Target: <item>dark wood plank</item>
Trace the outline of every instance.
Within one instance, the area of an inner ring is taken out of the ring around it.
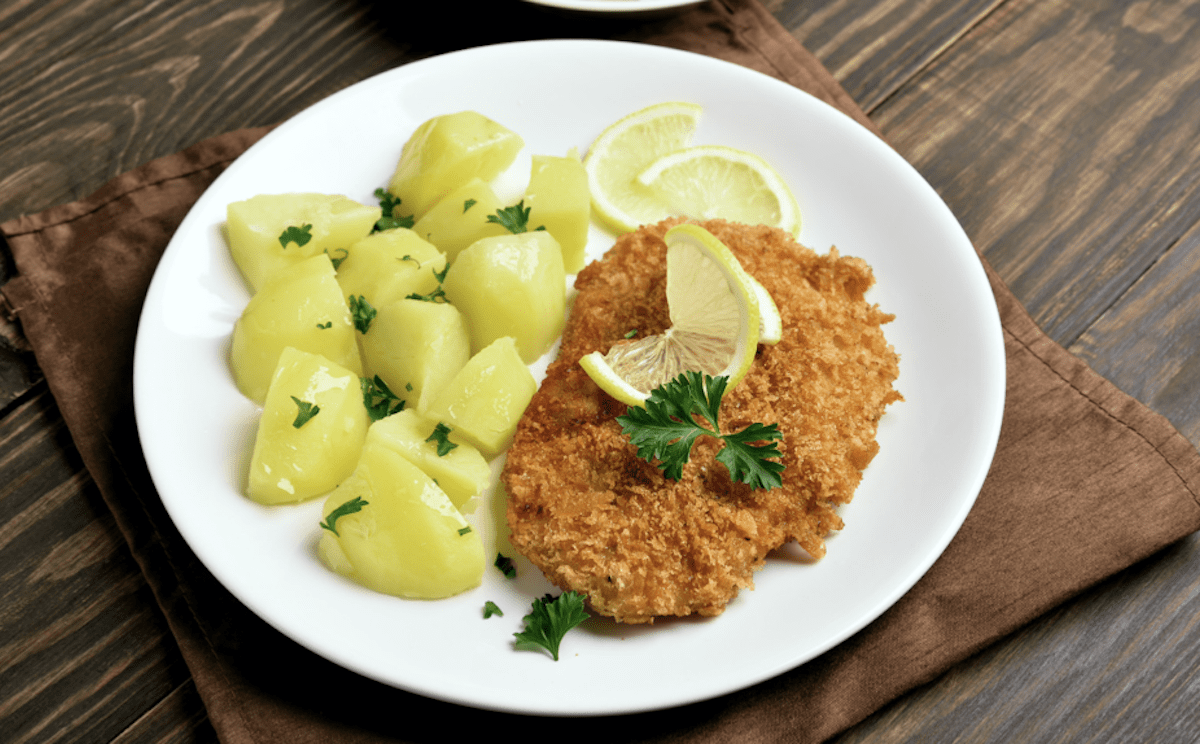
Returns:
[[[1200,18],[1194,2],[1141,2],[1013,0],[991,15],[879,108],[875,117],[893,143],[943,195],[968,232],[1043,328],[1059,342],[1069,346],[1200,218]]]
[[[189,678],[153,597],[108,511],[74,451],[69,435],[43,382],[0,421],[0,691],[0,731],[5,742],[87,742],[111,740]]]
[[[193,683],[189,680],[179,686],[113,740],[110,744],[217,744],[218,740],[216,733],[209,721],[202,701]]]
[[[1200,666],[1200,575],[1194,568],[1200,560],[1200,536],[1194,536],[1125,571],[1053,611],[930,684],[898,700],[837,739],[838,744],[966,741],[982,744],[986,742],[1194,742],[1200,727],[1200,714],[1194,704],[1200,691],[1194,674]]]
[[[1131,287],[1125,295],[1090,327],[1070,349],[1095,369],[1130,394],[1166,415],[1178,429],[1194,443],[1200,443],[1200,332],[1200,224],[1185,235]]]
[[[868,0],[807,0],[803,2],[772,0],[764,3],[807,49],[816,54],[861,107],[869,114],[910,79],[1005,1],[1001,0],[903,0],[885,3]]]

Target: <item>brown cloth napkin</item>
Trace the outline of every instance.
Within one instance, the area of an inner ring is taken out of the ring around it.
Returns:
[[[1166,420],[1127,396],[1045,336],[989,267],[988,272],[1002,314],[1008,362],[1007,403],[998,451],[976,506],[945,553],[923,579],[886,614],[842,645],[806,665],[753,688],[673,710],[592,720],[568,728],[575,740],[821,742],[1099,580],[1200,528],[1200,455]],[[151,483],[141,454],[132,412],[132,356],[139,312],[156,263],[181,219],[215,176],[266,131],[259,129],[220,135],[116,178],[87,199],[1,224],[20,272],[2,291],[19,318],[87,467],[111,508],[163,609],[223,743],[418,742],[453,734],[463,740],[506,733],[550,734],[564,722],[465,709],[392,689],[349,673],[285,639],[232,598],[199,563],[171,524]],[[871,124],[831,76],[754,0],[730,0],[644,23],[636,33],[612,34],[707,53],[777,76]]]

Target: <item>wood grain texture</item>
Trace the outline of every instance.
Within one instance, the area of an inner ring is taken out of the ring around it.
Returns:
[[[876,118],[893,144],[939,190],[976,243],[1044,330],[1067,347],[1200,219],[1200,6],[1193,2],[1139,2],[1015,0],[1004,4],[877,110]]]
[[[153,598],[112,519],[76,454],[50,395],[42,383],[0,422],[0,733],[3,742],[77,742],[110,741],[189,677]]]
[[[856,101],[869,115],[884,101],[1003,3],[1003,0],[906,0],[888,3],[853,0],[814,0],[803,2],[774,0],[765,4],[805,47],[817,55]]]

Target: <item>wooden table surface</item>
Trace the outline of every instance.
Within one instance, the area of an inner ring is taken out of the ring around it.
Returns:
[[[1200,38],[1200,0],[765,0],[766,7],[821,59],[900,151],[943,196],[970,236],[1048,334],[1128,393],[1169,418],[1192,443],[1200,443]],[[0,221],[84,197],[118,173],[230,129],[278,122],[351,83],[428,54],[522,36],[524,14],[548,12],[515,3],[447,3],[434,22],[416,18],[400,3],[333,0],[0,0]],[[0,742],[211,742],[217,739],[159,609],[76,452],[17,323],[0,319]],[[841,735],[839,742],[1057,741],[1188,742],[1200,740],[1200,537],[1193,536],[1089,590]],[[555,17],[578,35],[601,35],[646,21]],[[14,272],[7,250],[0,258],[0,283]],[[488,9],[488,23],[461,20]]]

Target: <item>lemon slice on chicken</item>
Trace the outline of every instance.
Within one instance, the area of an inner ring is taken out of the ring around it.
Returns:
[[[580,364],[593,380],[613,397],[630,405],[643,405],[652,390],[688,370],[728,378],[728,389],[732,389],[745,375],[754,360],[760,332],[760,306],[755,283],[727,247],[705,229],[693,224],[681,224],[670,229],[665,236],[667,247],[667,300],[671,327],[659,334],[616,344],[606,353],[594,352],[581,358]]]

